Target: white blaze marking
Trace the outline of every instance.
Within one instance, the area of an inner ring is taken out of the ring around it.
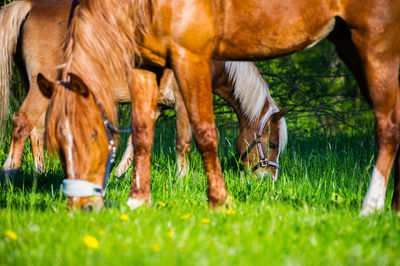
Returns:
[[[72,179],[75,179],[75,176],[73,168],[74,164],[73,159],[72,146],[73,148],[73,137],[71,133],[70,126],[68,118],[65,122],[65,130],[67,142],[67,150],[66,148],[67,154],[68,168],[68,172]]]
[[[382,210],[384,208],[386,189],[385,177],[378,171],[376,166],[373,171],[368,191],[363,201],[361,212],[360,215],[367,215],[373,213],[373,212]]]

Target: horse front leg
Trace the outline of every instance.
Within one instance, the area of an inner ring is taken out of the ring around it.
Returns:
[[[131,191],[128,199],[127,204],[132,210],[140,206],[151,202],[150,191],[150,172],[151,156],[154,134],[154,129],[156,118],[156,112],[158,97],[158,87],[155,73],[143,70],[134,69],[132,75],[132,82],[130,85],[130,89],[132,104],[132,141],[134,153],[134,168]]]
[[[172,56],[172,66],[179,85],[186,106],[194,136],[195,142],[201,154],[204,164],[206,172],[208,184],[208,198],[212,207],[218,204],[224,204],[227,199],[227,193],[220,166],[217,154],[218,136],[214,120],[210,71],[210,63],[209,59],[178,49]]]

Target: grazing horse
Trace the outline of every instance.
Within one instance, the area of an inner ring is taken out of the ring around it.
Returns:
[[[269,93],[269,89],[256,67],[248,62],[233,62],[211,61],[212,91],[228,102],[233,108],[238,118],[240,131],[236,144],[237,151],[246,167],[253,168],[254,173],[261,176],[265,176],[268,170],[272,175],[272,179],[276,180],[278,175],[278,168],[268,164],[277,163],[280,154],[284,150],[287,140],[286,122],[283,116],[287,109],[279,110]],[[192,136],[190,125],[182,97],[172,71],[166,68],[161,80],[159,91],[159,102],[156,114],[160,114],[160,110],[166,107],[175,108],[177,115],[177,126],[176,147],[178,159],[177,176],[187,176],[189,166],[187,159],[189,155]],[[262,139],[263,153],[268,154],[268,161],[264,167],[259,167],[260,159],[258,150],[254,145],[250,146],[264,121],[268,122],[267,127],[262,130]],[[116,175],[121,176],[128,168],[133,160],[133,148],[130,136],[123,158],[115,170]]]
[[[99,184],[104,178],[109,151],[106,147],[111,134],[104,121],[115,124],[116,120],[115,104],[110,100],[120,84],[129,83],[132,102],[132,128],[134,143],[135,163],[131,191],[127,204],[133,208],[150,202],[150,160],[154,129],[154,113],[157,105],[158,89],[155,83],[148,83],[146,87],[135,81],[137,77],[132,67],[136,61],[149,68],[157,75],[157,67],[170,66],[173,70],[187,108],[195,142],[202,156],[208,181],[208,199],[212,206],[226,203],[228,196],[217,155],[217,133],[214,121],[211,92],[210,60],[259,60],[273,58],[311,47],[326,36],[334,45],[339,55],[354,74],[363,93],[373,109],[376,120],[376,133],[379,150],[368,191],[362,205],[361,214],[368,214],[383,209],[386,189],[393,162],[395,158],[395,188],[392,202],[396,210],[400,210],[399,154],[396,158],[399,143],[400,105],[398,74],[400,48],[398,44],[400,36],[400,0],[385,1],[313,0],[207,0],[137,0],[115,1],[82,0],[80,7],[76,10],[67,34],[67,44],[63,55],[64,67],[58,76],[59,84],[43,80],[43,92],[53,96],[48,115],[47,131],[49,144],[65,157],[68,179],[78,178]],[[83,198],[77,198],[78,204],[83,204]],[[101,203],[97,196],[95,201]]]
[[[44,172],[45,168],[43,152],[43,132],[44,112],[48,105],[48,99],[42,96],[37,87],[36,76],[40,72],[49,77],[55,78],[60,57],[63,38],[66,34],[69,11],[73,0],[53,1],[49,0],[43,1],[17,1],[10,4],[0,11],[0,18],[1,22],[0,31],[4,37],[0,61],[2,65],[0,84],[3,91],[9,92],[10,65],[13,55],[25,88],[28,92],[28,96],[14,116],[10,148],[7,159],[2,168],[3,173],[15,172],[20,167],[25,140],[30,133],[34,162],[34,169],[38,172]],[[254,136],[258,131],[263,119],[270,122],[262,133],[263,153],[268,155],[267,161],[274,163],[278,161],[279,154],[285,147],[287,136],[285,119],[281,118],[286,110],[277,111],[277,106],[270,95],[268,87],[253,64],[246,62],[226,62],[212,61],[213,91],[231,104],[237,114],[240,125],[240,132],[237,142],[237,151],[241,154],[245,154],[248,143],[252,143]],[[165,70],[160,82],[160,92],[157,115],[166,107],[173,108],[177,111],[177,137],[176,142],[178,157],[178,174],[182,176],[187,174],[188,169],[187,158],[190,150],[191,134],[187,113],[184,103],[171,70]],[[116,169],[117,175],[122,175],[129,166],[133,158],[132,144],[130,140],[123,159]],[[260,162],[256,148],[250,150],[244,161],[245,165],[249,167],[255,167]],[[130,102],[129,92],[127,86],[116,94],[115,101],[121,103]],[[264,175],[267,168],[275,180],[277,176],[277,167],[267,165],[256,170],[258,174]]]

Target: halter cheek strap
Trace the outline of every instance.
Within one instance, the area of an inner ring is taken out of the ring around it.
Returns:
[[[240,159],[242,162],[256,145],[259,153],[260,159],[259,163],[255,165],[252,169],[253,172],[257,170],[258,168],[263,167],[272,166],[278,168],[279,166],[278,162],[273,162],[266,159],[262,148],[261,137],[266,125],[267,125],[267,119],[263,119],[255,139],[253,141],[246,150],[245,152],[240,155]]]

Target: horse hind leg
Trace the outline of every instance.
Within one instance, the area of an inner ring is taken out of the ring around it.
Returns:
[[[177,169],[176,173],[179,178],[184,177],[188,175],[189,169],[189,164],[188,160],[190,152],[192,138],[192,134],[188,114],[181,94],[177,86],[174,90],[175,101],[176,119],[177,132],[176,139],[177,163]]]
[[[44,174],[46,170],[44,156],[44,129],[45,113],[43,113],[35,127],[33,128],[30,134],[30,141],[32,150],[34,165],[34,171],[39,174]]]
[[[386,43],[387,47],[387,51],[385,55],[379,54],[372,48],[373,44],[368,45],[368,38],[365,33],[356,30],[350,31],[342,20],[338,20],[334,30],[328,38],[328,39],[334,43],[339,56],[347,65],[353,73],[366,100],[373,109],[376,121],[376,137],[379,149],[377,158],[367,193],[363,201],[361,212],[363,216],[383,209],[385,200],[386,189],[392,166],[398,148],[400,137],[399,126],[400,128],[400,101],[398,77],[399,62],[397,57],[391,54],[390,44]]]
[[[395,164],[394,169],[395,167],[394,180],[394,188],[392,202],[392,208],[393,208],[395,212],[400,213],[400,148],[397,152],[396,158],[395,160]]]
[[[39,122],[39,128],[43,128],[44,114],[49,102],[40,92],[37,86],[36,79],[31,79],[35,81],[35,82],[30,83],[30,88],[27,96],[18,111],[13,115],[13,126],[10,147],[7,158],[1,169],[2,174],[12,177],[20,168],[25,143],[27,138],[32,131],[35,125]],[[43,149],[43,131],[35,129],[33,133],[31,141],[36,144],[39,140],[39,144],[32,146],[34,154],[38,155],[36,159],[42,155],[40,162],[35,165],[43,170],[42,166],[44,166]]]
[[[132,138],[132,135],[130,135],[128,139],[127,146],[125,150],[122,158],[120,162],[116,168],[115,169],[115,174],[119,177],[121,177],[129,168],[133,160],[134,154]]]
[[[367,65],[372,67],[367,67],[367,77],[369,88],[369,94],[376,120],[376,133],[379,150],[377,160],[372,175],[368,190],[363,202],[362,207],[361,214],[364,215],[382,210],[384,208],[386,189],[394,159],[398,149],[400,137],[400,100],[399,87],[397,79],[399,63],[396,58],[396,61],[389,62],[373,62]]]
[[[11,140],[9,150],[6,161],[4,163],[1,169],[2,175],[9,177],[13,177],[17,173],[21,166],[22,157],[24,148],[25,142],[29,134],[30,130],[29,122],[24,113],[19,110],[14,114],[13,119],[13,126]]]

